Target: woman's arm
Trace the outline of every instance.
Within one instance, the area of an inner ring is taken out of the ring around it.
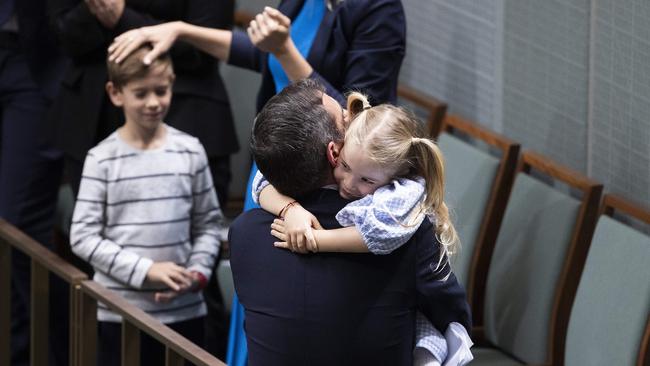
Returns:
[[[229,56],[229,51],[232,40],[232,32],[228,30],[215,29],[198,26],[179,21],[176,21],[153,26],[135,29],[124,33],[115,38],[114,42],[109,48],[110,60],[119,63],[127,56],[136,49],[145,43],[151,43],[153,48],[143,59],[144,64],[148,64],[162,53],[167,52],[177,40],[184,41],[221,60],[227,60]]]
[[[248,27],[247,32],[251,41],[256,47],[265,52],[271,53],[276,57],[290,81],[294,81],[309,77],[313,71],[312,67],[300,53],[290,36],[291,19],[286,16],[276,9],[267,6],[262,13],[258,14]]]

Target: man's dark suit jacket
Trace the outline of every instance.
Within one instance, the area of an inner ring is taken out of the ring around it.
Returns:
[[[404,56],[406,44],[406,22],[403,8],[400,0],[347,0],[339,2],[335,1],[331,11],[327,11],[320,25],[307,58],[314,71],[310,77],[317,79],[326,86],[327,94],[338,100],[340,104],[345,105],[344,94],[351,90],[360,91],[370,96],[372,105],[388,102],[395,103],[399,70]],[[276,92],[273,78],[268,68],[268,54],[261,51],[252,44],[245,32],[235,31],[233,35],[228,62],[234,65],[262,72],[262,81],[257,100],[257,109],[261,110],[264,105]],[[278,6],[279,10],[293,20],[298,14],[304,4],[305,0],[282,0]]]
[[[326,253],[301,255],[273,247],[274,238],[270,234],[270,225],[274,217],[263,210],[257,209],[246,212],[237,218],[230,228],[231,263],[236,291],[245,310],[245,330],[247,335],[250,365],[412,365],[415,328],[415,309],[419,309],[443,332],[451,321],[458,321],[469,330],[471,321],[464,291],[458,284],[453,273],[446,282],[435,281],[431,266],[436,260],[439,248],[429,222],[424,223],[408,243],[389,255]],[[302,205],[316,216],[325,228],[339,227],[333,215],[347,203],[333,190],[320,190],[300,201]]]

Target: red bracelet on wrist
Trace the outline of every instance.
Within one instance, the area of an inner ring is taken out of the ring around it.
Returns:
[[[278,215],[281,219],[284,219],[286,212],[290,207],[298,203],[296,200],[290,202],[281,209]]]
[[[191,271],[191,272],[196,278],[198,282],[197,286],[193,290],[193,292],[197,292],[203,289],[207,286],[208,281],[204,274],[200,272],[196,271]]]

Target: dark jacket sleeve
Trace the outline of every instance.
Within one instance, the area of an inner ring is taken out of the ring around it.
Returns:
[[[400,1],[392,0],[374,0],[370,1],[346,1],[341,4],[342,8],[339,13],[340,23],[344,25],[348,34],[347,44],[338,45],[338,47],[347,47],[343,58],[344,66],[344,76],[340,87],[336,87],[315,70],[311,77],[317,79],[326,86],[327,93],[345,106],[345,99],[344,94],[353,90],[360,91],[370,96],[372,105],[387,102],[395,102],[399,72],[406,48],[406,22],[402,5]]]
[[[416,275],[416,284],[418,296],[418,308],[432,323],[437,329],[444,333],[450,322],[457,322],[464,326],[468,333],[471,334],[471,315],[464,290],[451,270],[449,263],[445,255],[441,263],[442,269],[437,267],[441,246],[433,234],[432,227],[429,223],[425,223],[415,235],[417,248],[418,253]]]
[[[120,19],[113,29],[105,28],[88,9],[83,1],[75,0],[50,0],[51,13],[54,17],[54,24],[64,49],[72,57],[76,59],[105,57],[107,48],[116,36],[131,29],[158,24],[174,20],[182,20],[192,24],[207,27],[230,27],[232,16],[227,18],[223,17],[223,8],[230,9],[231,0],[193,0],[164,2],[166,1],[153,2],[148,6],[141,4],[132,5],[128,2]],[[210,56],[187,44],[178,42],[172,49],[171,54],[174,60],[176,69],[196,70],[209,65],[214,65],[215,60]]]
[[[91,13],[83,1],[77,0],[49,0],[50,14],[53,18],[54,27],[60,41],[61,46],[68,55],[76,60],[91,57],[95,58],[99,57],[100,53],[105,53],[105,49],[111,38],[110,35]]]
[[[229,52],[229,58],[227,62],[232,65],[259,72],[262,70],[262,64],[266,59],[267,54],[259,50],[251,41],[246,32],[239,30],[233,30],[231,45]]]

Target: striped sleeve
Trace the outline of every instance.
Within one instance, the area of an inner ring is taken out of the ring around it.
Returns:
[[[85,161],[77,201],[74,209],[70,234],[71,248],[76,255],[88,262],[96,269],[132,287],[141,288],[147,273],[153,261],[128,250],[123,249],[117,244],[102,235],[107,221],[106,213],[107,191],[107,179],[105,171],[100,165],[96,157],[89,153]]]
[[[202,146],[199,146],[200,153],[196,164],[199,168],[193,176],[192,187],[193,192],[192,215],[191,230],[193,241],[192,250],[188,259],[187,266],[188,269],[197,271],[209,278],[214,264],[218,254],[221,240],[226,240],[225,235],[227,231],[223,214],[219,205],[213,184],[210,170],[202,168],[208,166],[208,161],[205,151]]]

